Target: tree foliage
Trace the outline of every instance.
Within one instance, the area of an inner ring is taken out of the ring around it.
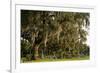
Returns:
[[[27,55],[28,54],[32,54],[31,59],[31,60],[46,59],[44,58],[53,59],[59,59],[66,58],[79,57],[87,55],[89,55],[89,45],[86,43],[89,29],[89,13],[71,12],[52,11],[41,11],[25,10],[21,10],[21,38],[23,38],[21,42],[21,50],[22,55],[20,56],[22,57],[26,57]],[[30,53],[26,53],[22,54],[26,51],[26,49],[29,50],[31,49]],[[25,42],[26,39],[27,42]],[[24,38],[24,42],[23,41]]]

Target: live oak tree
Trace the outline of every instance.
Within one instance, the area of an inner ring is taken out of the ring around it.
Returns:
[[[81,55],[81,53],[85,55],[85,53],[88,53],[89,56],[88,49],[89,51],[89,46],[86,44],[87,38],[89,27],[89,13],[72,12],[68,12],[52,11],[41,11],[25,10],[21,10],[21,37],[29,42],[31,45],[30,49],[33,49],[30,51],[35,51],[32,54],[35,60],[49,58],[49,59],[53,58],[57,59],[70,58],[75,56],[80,57]],[[85,52],[84,54],[84,50],[88,50]],[[24,47],[20,48],[22,49]],[[23,43],[22,41],[21,43]],[[22,46],[24,45],[20,45]]]

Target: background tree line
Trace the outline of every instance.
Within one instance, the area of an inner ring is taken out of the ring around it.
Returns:
[[[41,11],[25,10],[21,10],[21,59],[24,60],[31,61],[31,60],[48,59],[63,59],[76,57],[89,56],[89,45],[86,43],[89,29],[89,13],[72,12],[68,12],[52,11]]]

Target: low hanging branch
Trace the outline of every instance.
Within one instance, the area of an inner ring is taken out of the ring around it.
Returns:
[[[57,34],[57,39],[59,43],[60,34],[62,31],[61,25],[60,27],[59,25],[57,32],[56,30]]]
[[[48,39],[48,32],[46,32],[46,35],[44,41],[44,45],[46,48],[47,44],[46,46]]]

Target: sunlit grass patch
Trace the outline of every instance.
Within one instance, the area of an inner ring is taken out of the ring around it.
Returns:
[[[70,58],[58,59],[42,59],[29,61],[25,61],[24,63],[28,63],[37,62],[56,62],[60,61],[58,62],[63,61],[76,61],[85,60],[89,60],[90,59],[89,56],[85,56],[83,57],[74,57]]]

